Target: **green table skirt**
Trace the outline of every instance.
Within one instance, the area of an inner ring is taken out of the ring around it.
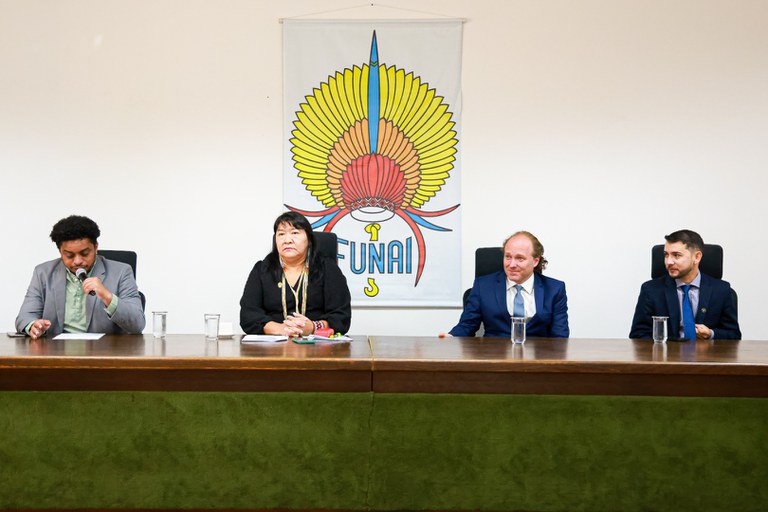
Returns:
[[[124,392],[0,392],[0,508],[309,508],[369,510],[397,510],[670,511],[768,510],[768,399],[646,397],[340,393]]]

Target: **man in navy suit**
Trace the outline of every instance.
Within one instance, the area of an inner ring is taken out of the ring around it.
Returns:
[[[547,263],[542,245],[534,235],[523,230],[510,236],[504,243],[503,270],[476,278],[459,322],[448,334],[455,336],[474,336],[482,323],[485,329],[484,336],[510,338],[511,334],[511,316],[525,315],[527,337],[569,337],[566,288],[564,282],[541,275]]]
[[[666,236],[664,250],[665,264],[668,275],[646,282],[642,285],[635,312],[629,338],[652,338],[652,316],[668,316],[669,339],[741,339],[736,310],[729,283],[702,273],[698,270],[704,244],[700,234],[690,230],[680,230]],[[690,325],[686,330],[685,321],[687,313]],[[688,297],[684,297],[686,290]]]

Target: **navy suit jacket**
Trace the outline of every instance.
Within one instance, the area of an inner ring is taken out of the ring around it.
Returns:
[[[474,336],[482,323],[485,330],[484,337],[511,337],[511,317],[507,307],[506,290],[506,276],[503,270],[494,273],[476,278],[458,324],[449,333],[454,336]],[[536,314],[527,322],[526,329],[527,337],[569,337],[569,332],[565,283],[534,272],[534,294],[536,306]]]
[[[639,295],[629,338],[652,338],[652,316],[668,316],[668,329],[669,339],[679,339],[679,327],[681,323],[680,304],[674,279],[668,275],[643,283]],[[736,308],[734,304],[729,283],[701,273],[698,309],[695,314],[695,322],[714,330],[714,338],[741,340]]]

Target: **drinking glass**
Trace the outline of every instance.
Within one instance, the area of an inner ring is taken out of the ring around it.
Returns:
[[[165,339],[167,332],[166,327],[167,311],[153,311],[153,334],[154,338],[158,338]]]
[[[216,341],[218,338],[219,324],[220,314],[204,314],[205,326],[205,337],[207,341]]]
[[[653,325],[652,326],[652,336],[654,343],[665,343],[668,337],[667,330],[667,324],[668,316],[652,316]]]
[[[526,322],[524,317],[512,317],[511,330],[511,338],[513,343],[518,344],[523,344],[526,340]]]

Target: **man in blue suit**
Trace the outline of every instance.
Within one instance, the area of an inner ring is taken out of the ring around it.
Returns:
[[[474,336],[482,323],[485,329],[484,337],[511,337],[511,316],[525,316],[527,337],[569,337],[566,288],[564,282],[541,275],[547,263],[542,245],[534,235],[524,230],[510,236],[504,243],[503,270],[476,278],[459,322],[448,334],[455,336]]]
[[[690,230],[679,230],[665,237],[664,256],[668,275],[646,282],[641,286],[629,338],[652,338],[652,316],[668,316],[669,339],[741,339],[737,315],[729,283],[702,273],[698,270],[704,244],[700,234]]]

